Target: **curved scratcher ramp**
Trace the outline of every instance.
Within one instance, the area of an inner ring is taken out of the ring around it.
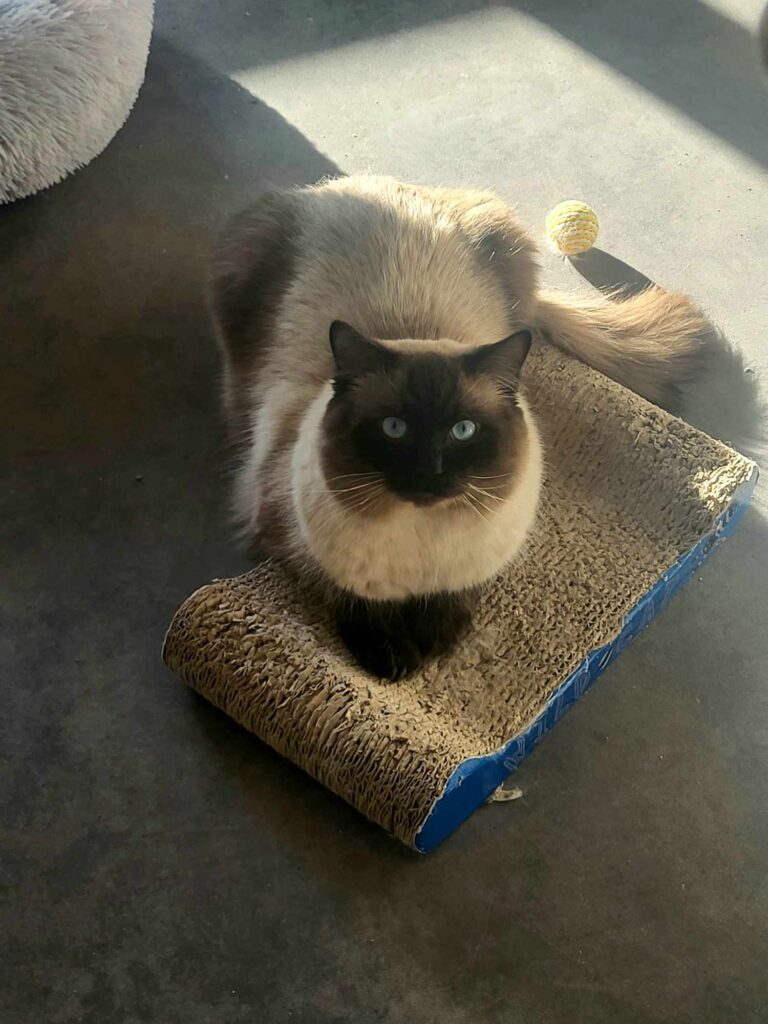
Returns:
[[[412,678],[397,684],[379,683],[358,669],[333,634],[325,613],[294,587],[277,566],[267,564],[237,579],[213,582],[184,602],[170,626],[164,649],[165,663],[201,694],[403,842],[423,851],[431,849],[482,803],[635,634],[647,624],[735,522],[755,483],[756,467],[737,453],[547,346],[538,346],[526,364],[525,382],[530,401],[538,414],[548,448],[548,476],[539,524],[523,558],[490,588],[479,610],[474,631],[456,651]]]

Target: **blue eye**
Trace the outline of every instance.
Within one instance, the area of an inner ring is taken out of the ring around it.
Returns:
[[[476,433],[476,424],[470,420],[462,420],[453,425],[450,431],[451,437],[458,441],[465,441],[470,439]]]
[[[388,417],[383,420],[381,425],[383,432],[388,438],[396,440],[402,438],[407,431],[407,425],[405,421],[397,417]]]

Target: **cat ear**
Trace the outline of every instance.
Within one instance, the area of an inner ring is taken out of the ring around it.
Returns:
[[[331,324],[329,338],[338,374],[343,377],[353,378],[391,367],[396,359],[395,353],[360,334],[349,325],[341,321],[336,321]]]
[[[520,373],[531,346],[532,336],[530,330],[522,329],[496,343],[479,347],[463,356],[465,370],[471,374],[484,374],[500,381],[509,391],[516,391]]]

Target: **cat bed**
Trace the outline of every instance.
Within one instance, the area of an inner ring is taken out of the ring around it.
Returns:
[[[153,11],[153,0],[5,0],[0,3],[0,203],[9,202],[48,187],[98,155],[125,122],[143,80],[150,39]]]
[[[165,640],[165,663],[207,699],[406,844],[424,852],[431,849],[483,803],[633,637],[646,626],[736,522],[748,500],[758,475],[755,466],[737,453],[542,343],[526,361],[523,380],[548,450],[547,476],[539,522],[521,559],[490,587],[478,612],[473,632],[453,653],[400,683],[381,683],[358,669],[334,634],[326,612],[286,578],[278,565],[267,563],[237,579],[217,581],[193,594],[177,612]]]

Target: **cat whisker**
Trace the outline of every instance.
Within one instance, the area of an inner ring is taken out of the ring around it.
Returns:
[[[378,513],[381,505],[381,496],[379,495],[358,507],[349,510],[352,514],[357,516],[362,515],[374,515]]]
[[[329,481],[323,481],[319,482],[311,489],[316,492],[326,492],[335,495],[339,495],[362,491],[373,486],[384,483],[379,473],[369,474],[370,478],[359,483],[337,488],[329,485]]]
[[[494,509],[488,507],[480,498],[473,494],[468,494],[466,495],[474,506],[481,508],[489,515],[493,515]],[[488,521],[484,515],[483,517],[486,522]]]
[[[372,485],[373,489],[371,489],[363,495],[358,495],[357,499],[353,499],[351,504],[344,503],[344,507],[351,512],[355,512],[364,511],[373,501],[378,499],[383,495],[384,489],[383,485]]]
[[[325,479],[325,484],[330,484],[337,481],[346,479],[355,478],[359,480],[370,479],[380,476],[377,472],[355,472],[353,473],[339,474],[339,475]]]
[[[363,492],[354,496],[350,501],[354,502],[359,501],[365,501],[382,493],[384,488],[383,484],[374,484],[369,485]]]
[[[356,493],[350,498],[339,498],[339,504],[348,514],[356,514],[367,509],[382,498],[385,490],[383,482],[369,483],[366,490],[361,493]],[[313,526],[317,529],[323,530],[338,523],[338,506],[325,505],[314,511],[312,515]]]
[[[504,503],[504,498],[480,487],[468,482],[468,486],[476,493],[500,505]]]
[[[373,497],[361,511],[365,511],[373,515],[377,514],[381,507],[384,495],[382,492]]]
[[[463,495],[459,497],[461,497],[462,503],[466,505],[481,521],[486,522],[486,520],[481,511],[473,504],[468,495]]]
[[[324,516],[315,518],[316,525],[323,528],[338,526],[339,518],[339,512],[328,511]],[[344,514],[351,516],[357,515],[363,512],[368,508],[369,502],[365,501],[350,506],[346,504],[342,506]]]
[[[367,482],[353,486],[338,489],[334,488],[330,489],[333,494],[336,495],[357,492],[377,485],[375,481],[367,481]]]

